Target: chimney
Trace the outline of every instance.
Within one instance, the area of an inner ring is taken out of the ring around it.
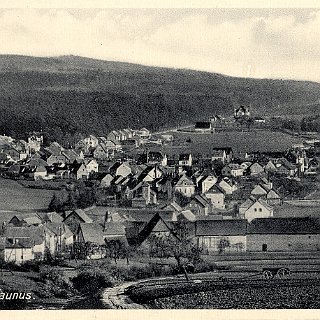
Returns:
[[[148,204],[151,202],[150,186],[149,184],[144,184],[142,187],[142,196],[145,200],[147,205]]]
[[[106,229],[106,224],[111,221],[111,219],[110,215],[108,211],[106,211],[105,216],[104,225],[104,229]]]

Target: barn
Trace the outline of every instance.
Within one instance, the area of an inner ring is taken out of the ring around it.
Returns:
[[[209,132],[213,131],[212,125],[210,121],[198,121],[200,122],[196,122],[195,127],[195,132],[206,133],[204,132]]]
[[[258,252],[268,252],[266,251],[274,252],[279,251],[283,252],[294,251],[320,251],[320,222],[319,218],[305,217],[285,217],[283,218],[257,218],[252,220],[247,229],[247,251]]]

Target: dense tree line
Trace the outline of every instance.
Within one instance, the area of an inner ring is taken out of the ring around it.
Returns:
[[[253,115],[286,115],[289,107],[291,113],[302,114],[313,114],[307,110],[317,110],[317,106],[311,107],[309,102],[317,102],[320,98],[319,84],[308,82],[234,78],[212,73],[161,68],[154,68],[128,64],[93,60],[76,57],[49,59],[15,57],[10,60],[11,71],[0,72],[1,91],[0,98],[0,134],[10,135],[17,138],[25,138],[27,133],[33,131],[45,131],[49,139],[56,140],[65,146],[72,145],[78,136],[90,134],[105,135],[111,130],[130,126],[134,129],[145,127],[151,130],[202,120],[214,114],[233,115],[233,108],[241,104],[250,105]],[[8,58],[0,58],[0,65]],[[310,125],[306,122],[303,127]]]
[[[277,128],[281,129],[285,129],[297,132],[301,131],[308,132],[319,132],[320,130],[320,115],[318,114],[319,115],[310,116],[299,118],[287,118],[273,117],[270,122],[271,126]]]
[[[60,192],[55,192],[49,204],[49,211],[63,212],[79,208],[86,208],[91,206],[96,203],[97,199],[97,184],[93,181],[78,181],[71,187],[65,188],[59,191]]]

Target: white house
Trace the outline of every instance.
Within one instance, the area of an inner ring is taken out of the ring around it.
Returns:
[[[240,217],[244,218],[248,220],[248,222],[256,218],[266,218],[273,217],[273,208],[269,205],[261,198],[257,199],[252,196],[239,206],[239,211]]]
[[[225,194],[222,188],[216,185],[215,185],[211,187],[205,194],[208,199],[210,199],[211,203],[213,204],[214,208],[224,209],[225,207]]]
[[[179,192],[183,194],[188,197],[191,197],[195,192],[195,186],[191,179],[186,176],[187,175],[182,175],[174,187],[174,191]]]
[[[85,165],[88,172],[88,173],[97,172],[98,172],[98,164],[96,160],[94,159],[85,159]]]
[[[206,193],[211,187],[215,185],[217,181],[217,177],[213,175],[210,175],[206,177],[201,181],[201,187],[202,193]]]
[[[99,143],[99,139],[96,137],[92,135],[90,135],[84,139],[83,138],[83,142],[88,146],[86,147],[90,147],[94,148],[97,147],[98,143]]]
[[[190,154],[180,154],[179,157],[179,166],[192,166],[192,155]]]
[[[238,189],[236,183],[231,180],[227,178],[223,178],[219,183],[219,187],[223,189],[226,194],[231,194]]]

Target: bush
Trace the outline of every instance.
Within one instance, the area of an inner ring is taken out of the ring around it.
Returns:
[[[22,264],[21,263],[21,268],[22,268],[29,271],[39,272],[40,271],[40,267],[41,263],[40,261],[27,261]]]
[[[95,293],[99,292],[100,289],[108,287],[112,287],[113,285],[114,284],[109,275],[99,270],[86,270],[88,271],[83,271],[76,277],[72,279],[73,285],[74,283],[74,288],[83,293]]]
[[[217,266],[214,264],[206,262],[206,261],[201,260],[196,263],[195,262],[194,268],[194,272],[198,273],[201,272],[208,272],[213,271],[217,269]]]
[[[46,282],[50,281],[55,284],[58,285],[60,285],[64,283],[63,275],[56,269],[52,268],[48,267],[50,268],[42,268],[42,269],[39,274],[40,280],[44,282]]]
[[[115,265],[117,266],[110,266],[109,269],[110,274],[115,281],[133,281],[137,279],[134,273],[131,271],[132,267],[130,266],[121,266]]]

